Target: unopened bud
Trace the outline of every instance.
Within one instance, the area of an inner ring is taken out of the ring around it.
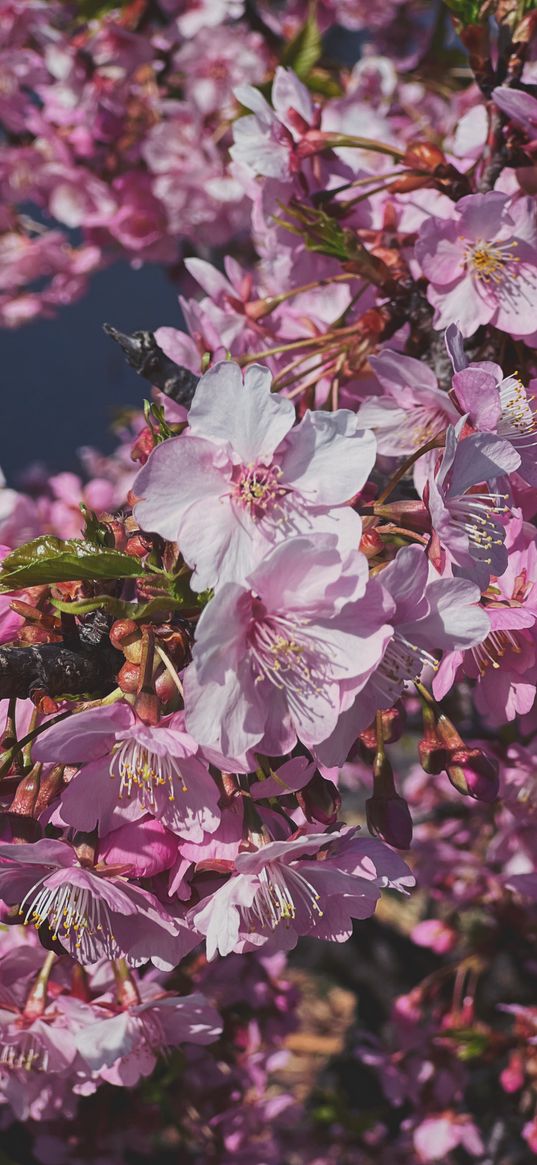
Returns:
[[[39,763],[34,765],[30,772],[25,775],[19,783],[11,804],[9,809],[10,813],[31,817],[33,814],[39,790],[42,765]]]
[[[443,152],[436,146],[429,142],[417,142],[409,145],[404,156],[404,164],[409,167],[430,171],[434,171],[438,166],[446,164],[446,158]]]
[[[132,663],[139,664],[141,659],[142,649],[142,637],[140,629],[136,623],[130,619],[122,619],[114,622],[109,632],[111,641],[113,646],[122,651],[128,661]]]
[[[130,456],[132,460],[144,465],[148,459],[156,444],[155,434],[152,429],[147,426],[139,434],[132,447]]]
[[[499,766],[495,759],[486,755],[480,748],[461,748],[452,752],[447,769],[448,776],[452,785],[462,794],[487,803],[495,801],[498,795],[499,787]]]
[[[118,673],[117,678],[118,685],[125,694],[133,694],[137,692],[140,679],[140,666],[127,660]]]
[[[376,527],[372,527],[363,531],[359,548],[362,553],[369,559],[373,558],[382,552],[384,544],[383,540]]]
[[[133,557],[142,559],[148,555],[153,549],[153,540],[150,536],[142,534],[141,532],[136,532],[128,538],[125,550],[127,554]]]
[[[313,777],[304,788],[296,792],[296,798],[307,819],[316,821],[326,825],[334,823],[337,819],[341,805],[341,797],[337,788],[331,781],[323,777],[320,773],[316,772]]]
[[[386,797],[374,795],[365,802],[366,818],[369,831],[372,835],[377,836],[387,843],[398,849],[409,849],[412,839],[412,818],[406,801],[394,791],[392,796]]]

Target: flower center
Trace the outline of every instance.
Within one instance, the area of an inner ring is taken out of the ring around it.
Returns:
[[[511,248],[515,248],[517,244],[515,240],[511,240],[510,243],[500,244],[495,244],[479,239],[477,242],[466,247],[465,258],[467,264],[478,279],[486,283],[501,283],[504,276],[504,269],[507,264],[518,261]]]
[[[110,776],[120,775],[119,798],[125,793],[130,798],[134,785],[139,799],[144,805],[152,810],[156,810],[156,789],[167,785],[169,801],[173,802],[178,788],[185,794],[188,790],[176,759],[167,754],[161,756],[134,738],[125,739],[113,754],[110,764]]]
[[[255,683],[267,678],[277,688],[285,691],[296,702],[306,707],[311,694],[321,692],[327,658],[324,645],[314,652],[311,643],[303,634],[302,628],[308,625],[308,619],[292,620],[280,614],[257,618],[252,625],[249,638],[254,667],[257,673]]]
[[[24,926],[31,922],[37,929],[47,922],[54,938],[63,941],[74,941],[75,952],[80,953],[83,961],[94,961],[94,945],[91,939],[98,933],[103,946],[112,958],[117,953],[112,936],[111,920],[108,905],[103,900],[92,895],[87,888],[67,883],[52,888],[42,882],[37,882],[26,895],[19,908],[19,914],[24,915]]]
[[[260,924],[274,930],[281,921],[291,923],[297,916],[297,904],[304,906],[309,916],[314,919],[322,917],[323,913],[319,906],[320,896],[310,882],[294,868],[271,862],[259,872],[259,886],[251,907],[247,908],[244,913],[253,930]]]
[[[537,444],[534,439],[537,432],[537,419],[533,405],[534,397],[528,397],[527,391],[516,373],[502,381],[498,386],[499,390],[501,409],[501,415],[497,430],[499,435],[507,439],[513,444],[521,448],[528,448]]]
[[[484,641],[471,649],[472,655],[476,663],[481,677],[483,677],[489,667],[495,670],[500,669],[502,659],[508,650],[520,655],[522,649],[515,633],[508,630],[498,630],[490,633]]]
[[[414,644],[397,630],[388,644],[383,657],[375,673],[375,686],[391,708],[401,693],[402,686],[405,682],[419,679],[425,665],[432,667],[436,671],[439,665],[437,659],[424,648]]]
[[[0,1065],[12,1070],[35,1071],[48,1071],[48,1053],[40,1048],[34,1036],[30,1032],[22,1034],[14,1044],[5,1043],[0,1046]]]
[[[258,521],[269,512],[279,511],[283,515],[281,500],[290,491],[281,484],[282,470],[278,465],[266,466],[259,463],[235,468],[232,479],[232,496],[237,504],[248,512],[251,518]]]
[[[448,500],[447,504],[453,524],[466,534],[472,556],[489,565],[493,562],[490,556],[494,546],[503,546],[505,535],[503,528],[496,518],[509,512],[509,508],[502,503],[508,498],[505,494],[474,493]]]

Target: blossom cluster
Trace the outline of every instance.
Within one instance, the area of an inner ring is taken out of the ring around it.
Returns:
[[[373,17],[358,0],[322,0],[315,15],[305,6],[240,3],[162,3],[163,21],[132,5],[74,28],[67,7],[6,4],[6,122],[12,136],[4,164],[11,199],[4,241],[30,262],[14,260],[3,305],[5,323],[20,322],[81,290],[75,279],[122,250],[133,259],[174,262],[188,244],[179,327],[115,337],[155,388],[143,414],[134,413],[112,457],[83,450],[86,478],[28,469],[20,489],[0,488],[0,1096],[6,1117],[33,1125],[37,1159],[56,1162],[64,1121],[79,1129],[85,1103],[98,1107],[105,1084],[139,1090],[166,1051],[183,1092],[174,1112],[186,1160],[366,1165],[512,1160],[537,1151],[534,996],[537,853],[534,827],[537,665],[537,270],[535,14],[502,2],[484,27],[455,0],[457,42],[449,41],[444,7],[436,24],[413,3],[388,3]],[[377,1098],[358,1121],[326,1099],[326,1145],[319,1147],[299,1092],[274,1085],[296,1017],[284,956],[312,939],[350,945],[359,966],[351,985],[379,996],[371,1014],[347,1033],[348,1056]],[[14,220],[16,162],[32,176],[23,196],[84,237],[66,256],[64,235]],[[321,39],[334,23],[372,36],[354,67],[334,66]],[[387,1005],[374,928],[389,917],[398,973]],[[120,1153],[113,1124],[93,1154],[100,1162]],[[444,34],[445,86],[433,84],[429,69]],[[67,266],[59,270],[43,253],[59,246]],[[53,277],[44,292],[22,289],[41,276]],[[74,1131],[70,1161],[84,1153]]]

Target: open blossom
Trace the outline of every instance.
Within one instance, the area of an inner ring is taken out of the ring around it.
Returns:
[[[315,750],[322,761],[328,765],[344,763],[357,735],[372,722],[377,710],[391,708],[399,698],[407,682],[418,679],[425,668],[437,669],[437,653],[459,646],[469,646],[480,643],[488,633],[489,623],[486,615],[479,606],[480,591],[478,587],[464,579],[429,579],[429,565],[426,555],[419,546],[401,548],[395,558],[381,573],[380,584],[392,601],[392,611],[387,620],[393,627],[386,641],[382,656],[364,686],[347,709],[343,711],[330,738]]]
[[[484,323],[519,336],[529,335],[534,332],[537,306],[537,219],[533,200],[521,198],[512,202],[507,195],[494,191],[486,193],[465,196],[454,206],[451,218],[430,218],[422,226],[416,248],[416,258],[429,282],[427,293],[429,301],[435,309],[434,324],[440,329],[457,321],[464,336],[470,336]]]
[[[235,90],[236,97],[244,107],[252,111],[250,115],[237,119],[234,124],[234,144],[230,150],[233,161],[247,168],[254,174],[285,181],[293,178],[300,168],[301,160],[308,155],[310,144],[315,148],[315,131],[318,126],[318,119],[309,90],[302,83],[291,69],[278,67],[275,73],[272,89],[272,107],[257,89],[250,85],[240,85]],[[313,128],[313,134],[310,139],[309,133]]]
[[[361,521],[347,503],[362,489],[374,464],[376,444],[372,434],[362,430],[355,414],[343,409],[335,413],[307,412],[300,424],[294,428],[295,412],[292,402],[270,392],[271,373],[257,364],[247,368],[243,378],[239,366],[231,361],[215,365],[200,379],[190,411],[188,433],[158,445],[134,482],[133,491],[139,500],[134,511],[142,528],[179,543],[184,558],[194,569],[191,586],[200,591],[231,581],[241,582],[274,546],[295,535],[334,533],[345,551],[359,546]]]
[[[91,1021],[80,1028],[76,1035],[76,1047],[82,1059],[89,1069],[111,1083],[133,1085],[140,1076],[149,1074],[154,1067],[158,1053],[186,1042],[208,1044],[218,1038],[222,1028],[220,1018],[214,1007],[200,994],[181,996],[144,991],[144,999],[115,1014],[104,1016],[94,1009]]]
[[[244,758],[255,748],[275,757],[291,749],[298,738],[308,746],[326,738],[335,728],[341,706],[363,686],[380,657],[390,632],[385,623],[392,604],[375,589],[365,591],[365,559],[358,551],[341,558],[335,537],[319,535],[316,539],[294,538],[273,550],[242,584],[226,583],[202,612],[198,625],[192,661],[184,677],[187,728],[201,745],[215,749],[225,756]]]
[[[116,874],[81,866],[72,845],[44,838],[32,844],[0,844],[0,898],[9,905],[19,905],[21,920],[38,928],[46,923],[52,934],[78,962],[91,964],[103,957],[114,958],[124,956],[133,966],[152,958],[156,965],[169,969],[197,942],[196,936],[179,926],[152,894]]]
[[[489,724],[502,724],[530,711],[534,703],[537,680],[537,662],[535,625],[537,617],[537,548],[534,532],[517,517],[508,524],[506,532],[507,566],[501,577],[495,579],[485,594],[486,606],[483,612],[489,621],[489,631],[481,642],[463,650],[459,649],[446,653],[434,678],[432,690],[439,700],[449,691],[455,681],[464,675],[477,681],[474,696],[476,707]]]
[[[501,520],[509,511],[505,504],[506,495],[498,492],[495,488],[476,491],[476,486],[484,485],[516,470],[520,464],[520,454],[507,440],[484,433],[459,440],[465,424],[464,417],[456,425],[448,427],[443,458],[438,472],[430,472],[427,479],[427,501],[434,533],[453,564],[467,577],[476,581],[482,589],[486,587],[491,575],[501,576],[507,567],[507,552],[504,545],[505,530]]]
[[[496,434],[510,443],[520,456],[519,475],[532,486],[537,485],[537,415],[534,390],[537,386],[537,381],[531,380],[527,390],[516,373],[505,377],[500,366],[490,361],[468,363],[467,359],[462,367],[456,368],[452,382],[452,393],[461,411],[476,430]],[[458,344],[458,351],[462,353],[461,336],[457,340],[456,329],[451,328],[451,345]]]
[[[42,736],[35,748],[35,758],[72,765],[88,761],[64,790],[61,802],[61,817],[64,822],[79,829],[90,830],[97,825],[102,835],[120,827],[126,819],[132,820],[149,813],[174,834],[199,842],[204,833],[213,833],[219,824],[218,789],[206,766],[197,755],[197,745],[184,728],[184,720],[181,714],[173,715],[155,727],[144,725],[128,704],[122,702],[85,711],[55,725]]]
[[[374,431],[379,453],[389,456],[399,456],[411,453],[445,430],[447,424],[457,421],[457,411],[446,393],[439,388],[435,375],[429,367],[421,361],[386,348],[376,356],[370,358],[370,365],[383,390],[383,395],[369,395],[359,408],[358,417],[363,426]]]
[[[197,930],[206,935],[207,959],[274,939],[273,943],[287,949],[295,945],[298,934],[310,934],[314,937],[345,941],[352,931],[352,918],[367,918],[374,912],[381,888],[388,885],[403,892],[415,881],[404,861],[377,840],[356,838],[356,830],[346,830],[331,834],[314,834],[285,841],[271,841],[254,852],[238,854],[232,875],[214,894],[191,909],[190,916]],[[321,850],[325,851],[323,861],[315,859]]]

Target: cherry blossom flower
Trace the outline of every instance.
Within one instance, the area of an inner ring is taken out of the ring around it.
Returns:
[[[386,640],[381,658],[363,687],[342,713],[331,736],[316,748],[316,753],[325,765],[343,764],[359,733],[373,721],[376,711],[394,705],[408,682],[419,678],[425,668],[437,670],[437,653],[452,649],[455,643],[471,646],[484,640],[489,630],[487,614],[479,606],[480,592],[478,587],[464,579],[436,578],[430,580],[428,559],[419,546],[401,548],[395,558],[382,572],[380,584],[393,603],[392,612],[386,618],[392,626],[392,633]]]
[[[206,766],[197,755],[197,745],[185,730],[183,717],[177,713],[155,727],[144,725],[127,703],[121,702],[79,713],[74,720],[63,721],[51,727],[35,745],[35,757],[55,763],[78,764],[83,760],[88,761],[63,792],[60,811],[63,822],[79,829],[90,830],[97,825],[102,835],[120,827],[125,819],[132,820],[149,813],[171,832],[199,842],[204,833],[213,833],[219,822],[218,789]]]
[[[180,928],[153,895],[119,876],[81,866],[74,850],[67,842],[43,839],[32,844],[0,845],[0,895],[9,905],[18,904],[20,914],[26,924],[31,923],[37,928],[46,923],[52,934],[75,959],[84,963],[94,963],[104,956],[114,958],[123,955],[134,966],[151,958],[159,965],[171,968],[182,954],[196,944],[196,936]]]
[[[186,561],[195,568],[191,585],[199,591],[231,581],[241,582],[274,546],[294,535],[336,533],[343,552],[358,546],[361,530],[360,519],[347,503],[362,489],[375,459],[375,440],[350,411],[306,413],[301,423],[293,429],[295,412],[291,402],[270,392],[270,372],[258,365],[250,366],[243,377],[237,364],[226,362],[215,365],[201,379],[189,411],[189,433],[167,441],[156,448],[134,482],[133,491],[139,500],[134,510],[142,528],[179,543]]]
[[[192,663],[186,671],[184,681],[187,728],[201,745],[218,750],[223,755],[242,759],[255,748],[274,756],[288,751],[298,738],[308,745],[320,742],[334,730],[342,702],[361,689],[380,658],[390,632],[385,623],[392,604],[382,593],[366,591],[362,556],[357,551],[342,559],[333,536],[319,535],[316,539],[294,538],[273,550],[242,584],[225,583],[203,612],[198,624]]]
[[[278,944],[287,949],[295,944],[298,934],[311,934],[315,937],[344,942],[352,930],[351,918],[368,918],[374,911],[382,887],[388,885],[401,890],[413,884],[413,877],[405,863],[379,841],[355,838],[355,830],[331,834],[315,834],[282,842],[269,842],[253,853],[242,853],[236,857],[232,877],[206,901],[191,909],[190,915],[197,930],[205,934],[209,961],[218,953],[225,955],[250,943],[266,942],[273,932]],[[327,852],[321,862],[313,857],[325,848]]]
[[[505,495],[493,490],[475,491],[475,486],[497,481],[502,475],[514,472],[520,466],[520,455],[507,440],[484,433],[459,440],[466,421],[463,417],[455,426],[449,426],[446,435],[445,450],[438,473],[430,472],[427,479],[427,502],[433,528],[442,548],[448,552],[450,559],[465,576],[476,581],[482,589],[486,588],[491,575],[501,576],[507,567],[507,553],[504,545],[505,533],[501,518],[509,512]]]
[[[457,203],[449,219],[430,218],[421,229],[415,252],[424,274],[430,280],[427,292],[429,301],[435,309],[434,326],[441,329],[456,321],[464,336],[471,336],[480,325],[489,323],[504,331],[526,336],[534,332],[537,300],[537,225],[532,200],[523,198],[513,201],[500,192],[467,195]]]

